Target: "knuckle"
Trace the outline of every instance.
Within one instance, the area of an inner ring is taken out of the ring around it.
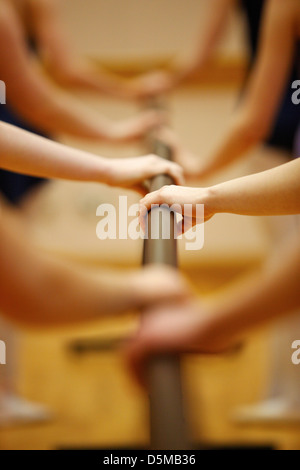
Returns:
[[[172,165],[174,169],[174,170],[181,171],[182,171],[182,167],[176,163],[173,163]]]
[[[168,186],[163,186],[159,191],[159,195],[163,197],[167,195],[168,191]]]

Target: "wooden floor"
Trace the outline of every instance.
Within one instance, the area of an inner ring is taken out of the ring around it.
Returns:
[[[106,351],[79,356],[71,352],[68,346],[75,338],[95,337],[104,339],[119,338],[132,328],[136,319],[129,315],[122,319],[88,326],[84,329],[66,329],[58,331],[22,332],[19,390],[25,398],[47,404],[53,413],[53,420],[46,424],[0,430],[0,449],[43,449],[96,447],[101,448],[147,446],[149,431],[147,397],[134,383],[129,375],[120,352]],[[269,372],[270,352],[270,331],[254,333],[242,350],[229,356],[212,358],[194,357],[184,358],[184,380],[192,433],[194,442],[204,441],[213,445],[271,445],[279,449],[300,449],[300,426],[280,425],[236,425],[231,416],[237,406],[255,402],[263,397]],[[42,248],[59,255],[97,266],[122,264],[124,270],[128,266],[138,266],[140,262],[141,246],[133,245],[129,240],[116,246],[101,244],[94,234],[97,221],[95,215],[98,204],[114,199],[119,192],[99,186],[57,182],[46,187],[40,197],[28,204],[26,211],[32,235]],[[260,262],[268,252],[272,244],[268,231],[261,220],[222,215],[209,223],[206,230],[205,249],[200,253],[187,254],[180,250],[180,265],[186,272],[200,294],[214,295],[240,277],[246,270]],[[222,128],[236,101],[236,94],[231,90],[181,90],[171,98],[171,107],[174,118],[174,127],[195,152],[205,155],[215,138],[216,128]],[[103,155],[120,156],[138,154],[139,149],[131,148],[114,150],[110,148],[90,145],[85,147]],[[225,179],[254,171],[255,154],[253,159],[238,165],[218,178]],[[113,117],[128,114],[128,110],[104,100],[102,107],[105,113]]]

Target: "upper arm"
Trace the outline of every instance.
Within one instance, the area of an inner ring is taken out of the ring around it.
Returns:
[[[2,7],[0,11],[0,40],[1,50],[0,73],[0,77],[6,84],[8,97],[11,102],[23,101],[21,97],[27,96],[24,92],[29,92],[28,87],[30,80],[31,59],[27,49],[26,42],[24,34],[23,27],[14,11],[11,7],[8,2],[2,2]]]
[[[208,47],[214,47],[216,43],[223,31],[227,23],[228,18],[233,6],[236,4],[236,0],[215,0],[210,2],[209,9],[209,13],[208,17],[206,21],[206,34],[204,37],[204,43],[207,43]]]
[[[6,91],[9,102],[22,116],[35,122],[38,118],[39,114],[46,108],[50,98],[51,92],[51,87],[45,76],[41,73],[28,50],[22,24],[8,2],[3,2],[3,7],[0,11],[0,40],[1,50],[0,73],[0,79],[6,83]]]
[[[60,19],[59,8],[56,0],[27,0],[30,13],[32,29],[36,39],[41,57],[45,64],[47,66],[55,72],[61,69],[64,70],[68,64],[72,59],[72,51],[65,34],[64,28]]]
[[[292,65],[294,55],[296,40],[295,17],[295,7],[296,3],[292,0],[269,0],[265,10],[264,25],[261,37],[259,53],[246,93],[242,110],[247,121],[255,127],[260,129],[263,134],[267,134],[271,127],[281,100],[285,87],[287,83]]]

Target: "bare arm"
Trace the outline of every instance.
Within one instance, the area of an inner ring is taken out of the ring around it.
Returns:
[[[117,272],[103,272],[98,273],[80,268],[76,265],[64,263],[43,254],[30,240],[17,216],[0,201],[1,205],[0,224],[0,304],[1,314],[6,315],[9,319],[22,324],[28,324],[34,326],[55,326],[91,320],[97,320],[109,315],[117,314],[136,309],[142,308],[155,302],[164,301],[174,296],[179,299],[186,295],[186,288],[183,282],[176,273],[171,270],[158,269],[154,268],[136,272],[131,271],[126,274]]]
[[[113,142],[130,140],[140,137],[146,131],[159,121],[158,116],[152,113],[146,113],[123,123],[114,123],[102,117],[57,88],[44,76],[28,52],[23,34],[22,26],[10,5],[6,1],[2,1],[0,15],[0,35],[1,53],[0,76],[7,86],[7,96],[12,107],[19,112],[21,116],[43,131],[54,133],[64,133],[92,140],[105,140]]]
[[[297,35],[297,23],[299,19],[299,3],[294,0],[288,0],[284,2],[277,0],[269,0],[266,6],[264,24],[259,55],[243,100],[233,117],[223,138],[213,153],[204,161],[198,174],[202,177],[206,177],[241,157],[254,146],[264,140],[271,130],[284,88],[287,82],[292,63]]]
[[[240,338],[252,328],[260,326],[266,322],[293,312],[300,307],[299,283],[300,275],[300,243],[299,234],[289,241],[276,256],[265,264],[260,271],[250,277],[234,291],[229,292],[226,298],[206,306],[196,302],[177,304],[151,309],[136,336],[129,346],[127,352],[130,366],[139,380],[143,382],[146,361],[151,355],[164,352],[199,353],[206,353],[210,354],[223,352],[234,345]]]
[[[199,39],[196,50],[191,60],[177,72],[171,73],[159,71],[155,71],[132,80],[131,85],[139,97],[140,96],[154,95],[167,92],[178,85],[184,80],[188,78],[203,67],[211,56],[218,42],[226,24],[231,9],[236,0],[211,0],[209,3],[209,12],[206,21],[206,28],[204,34],[201,34],[201,40]]]
[[[245,333],[250,329],[261,325],[268,321],[293,312],[300,307],[299,283],[300,275],[300,251],[299,230],[298,233],[285,242],[284,246],[262,268],[261,272],[248,279],[239,289],[229,295],[222,303],[212,307],[211,318],[207,325],[213,335],[219,336],[221,342],[222,337],[224,342]]]
[[[232,213],[242,215],[258,216],[279,215],[291,215],[300,213],[300,159],[296,160],[264,172],[248,176],[220,184],[209,189],[207,198],[208,210],[210,206],[212,211]]]
[[[161,159],[153,155],[137,158],[121,159],[108,159],[62,145],[37,136],[7,124],[0,123],[0,168],[36,176],[83,181],[100,182],[118,186],[134,187],[154,175],[166,173],[170,174],[178,183],[182,183],[182,170],[178,165]]]
[[[76,73],[77,59],[64,31],[64,27],[61,23],[58,8],[57,0],[26,0],[25,3],[30,13],[31,28],[33,31],[39,50],[43,62],[54,78],[65,84],[69,81],[76,85],[76,80],[81,78],[80,71],[77,78]]]
[[[197,211],[197,205],[204,204],[205,220],[209,219],[218,213],[229,213],[241,215],[256,216],[287,215],[300,214],[300,159],[293,161],[270,170],[223,183],[207,188],[201,188],[166,186],[155,192],[148,194],[141,201],[141,220],[143,225],[145,217],[152,206],[166,204],[174,207],[176,211],[180,210],[185,219],[184,231],[204,221],[196,218],[202,213]],[[189,211],[192,205],[193,211]]]
[[[201,39],[197,48],[193,59],[186,69],[181,73],[181,79],[186,78],[203,67],[208,59],[210,58],[216,47],[227,23],[230,12],[237,0],[214,0],[210,2],[210,9],[206,23],[206,28],[203,36],[201,33]]]
[[[54,79],[62,86],[79,88],[87,91],[107,93],[123,98],[132,98],[129,85],[122,79],[97,67],[86,59],[78,57],[74,51],[61,22],[58,5],[56,0],[27,0],[31,18],[32,28],[35,35],[43,62],[46,68]]]

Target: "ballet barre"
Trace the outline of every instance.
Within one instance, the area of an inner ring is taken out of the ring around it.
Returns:
[[[182,389],[180,356],[171,354],[169,355],[160,355],[149,360],[146,373],[149,390],[150,410],[151,448],[155,450],[186,450],[190,448],[187,436]],[[148,215],[148,238],[145,239],[143,265],[156,264],[177,267],[177,241],[174,235],[174,214],[167,208],[153,208]],[[172,160],[172,149],[153,136],[148,138],[148,143],[150,152],[168,160]],[[166,175],[161,175],[152,179],[150,186],[150,192],[155,191],[166,185],[174,184],[173,179]],[[162,234],[164,224],[170,224],[170,239],[163,239]],[[158,239],[151,238],[152,228],[160,235]],[[153,213],[157,210],[161,211],[162,218],[154,218]],[[153,222],[158,223],[160,227],[153,227]]]
[[[150,424],[151,450],[187,450],[191,449],[186,425],[181,373],[181,363],[179,355],[173,354],[165,354],[150,358],[147,364],[146,376],[149,390]],[[148,237],[144,240],[143,265],[164,265],[178,268],[177,247],[177,241],[175,235],[175,214],[166,207],[153,208],[148,215]],[[104,339],[96,338],[76,340],[69,345],[69,349],[75,354],[82,355],[87,353],[113,350],[122,344],[124,338]],[[170,161],[173,161],[173,150],[157,137],[157,132],[153,131],[147,135],[145,142],[148,152]],[[166,185],[174,184],[173,179],[167,175],[160,175],[153,178],[150,182],[149,192],[156,191]],[[148,103],[147,109],[164,109],[164,104],[155,100]],[[164,238],[162,230],[168,226],[170,236]],[[152,230],[160,236],[151,238]],[[155,211],[159,211],[158,217],[154,217]],[[142,321],[147,312],[142,313]]]

